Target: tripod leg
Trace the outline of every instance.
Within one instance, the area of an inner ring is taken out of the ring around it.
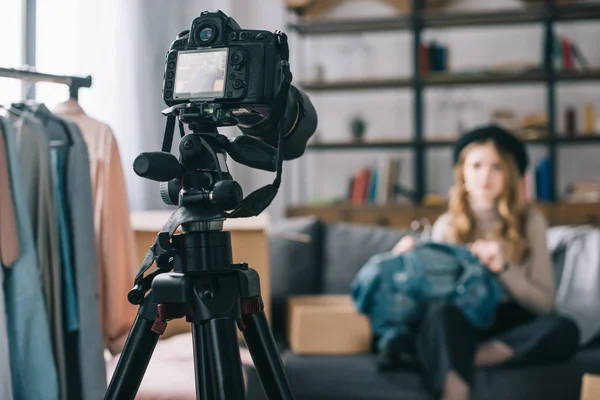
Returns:
[[[205,325],[196,324],[192,324],[194,358],[196,375],[196,391],[198,399],[214,399],[214,393],[213,389],[216,385],[211,374],[210,350],[209,348],[208,333]]]
[[[153,332],[151,329],[155,320],[151,315],[157,313],[155,304],[146,299],[141,307],[139,312],[130,331],[116,368],[113,375],[104,399],[107,400],[125,400],[129,399],[133,400],[136,395],[153,352],[159,338],[159,334]]]
[[[264,311],[251,314],[243,314],[243,321],[246,328],[242,331],[254,364],[259,375],[262,386],[268,399],[273,399],[293,400],[294,398],[281,358],[279,354],[271,331],[268,324]]]
[[[231,318],[217,318],[208,321],[202,325],[202,333],[206,339],[205,346],[207,353],[211,370],[210,374],[213,379],[215,396],[210,398],[222,400],[245,400],[245,387],[235,323]],[[197,375],[196,382],[203,377],[198,372],[201,371],[199,362],[196,362]],[[196,344],[200,339],[198,338],[200,329],[196,329],[194,333]]]

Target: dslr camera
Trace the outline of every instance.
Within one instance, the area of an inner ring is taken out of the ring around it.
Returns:
[[[214,12],[205,11],[192,21],[190,30],[182,32],[171,45],[167,55],[167,59],[163,95],[165,103],[170,106],[187,102],[209,102],[223,104],[234,108],[244,105],[271,104],[278,92],[282,80],[281,57],[277,41],[278,37],[273,32],[241,29],[237,22],[220,11]]]
[[[289,71],[287,39],[282,33],[257,30],[242,29],[236,21],[219,10],[215,12],[204,11],[192,21],[191,28],[180,33],[172,43],[166,57],[163,91],[163,99],[169,107],[179,107],[184,105],[213,126],[237,125],[243,133],[275,147],[278,143],[277,131],[283,128],[283,141],[280,149],[285,160],[297,158],[303,154],[308,140],[317,128],[317,114],[308,97],[291,84],[286,97],[280,96],[288,72],[290,82],[292,76]],[[282,98],[286,98],[285,104],[280,104]]]

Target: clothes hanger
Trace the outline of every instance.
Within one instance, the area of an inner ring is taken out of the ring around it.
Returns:
[[[2,104],[0,104],[0,108],[1,108],[14,115],[18,117],[22,117],[23,116],[22,112],[18,109],[13,107],[7,107]]]
[[[75,85],[70,85],[69,88],[69,100],[73,100],[76,102],[78,102],[78,96],[79,86]]]
[[[43,125],[47,125],[49,120],[54,117],[50,111],[42,104],[37,102],[34,100],[26,100],[21,102],[11,104],[13,105],[12,109],[23,111],[27,111],[33,114],[37,119],[41,121]],[[57,139],[49,141],[49,147],[67,147],[72,145],[70,138],[68,139]],[[64,126],[65,131],[68,136],[68,130],[67,126]],[[58,122],[62,125],[62,121]]]

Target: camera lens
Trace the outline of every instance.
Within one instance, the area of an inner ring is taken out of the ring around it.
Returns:
[[[200,42],[207,43],[211,41],[215,35],[215,29],[210,26],[206,26],[202,28],[199,30],[197,37]]]

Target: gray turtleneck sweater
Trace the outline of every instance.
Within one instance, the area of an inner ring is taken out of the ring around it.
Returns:
[[[538,210],[531,206],[528,216],[525,236],[529,243],[531,251],[527,260],[521,265],[510,264],[508,269],[500,275],[500,279],[512,298],[522,306],[538,314],[546,313],[552,310],[555,291],[555,285],[550,255],[546,241],[546,231],[548,227],[545,216]],[[489,232],[491,232],[500,221],[500,217],[495,208],[482,209],[474,209],[475,219],[475,232],[474,239],[485,239]],[[435,221],[432,231],[432,241],[447,241],[447,234],[453,218],[449,213],[445,213]]]

